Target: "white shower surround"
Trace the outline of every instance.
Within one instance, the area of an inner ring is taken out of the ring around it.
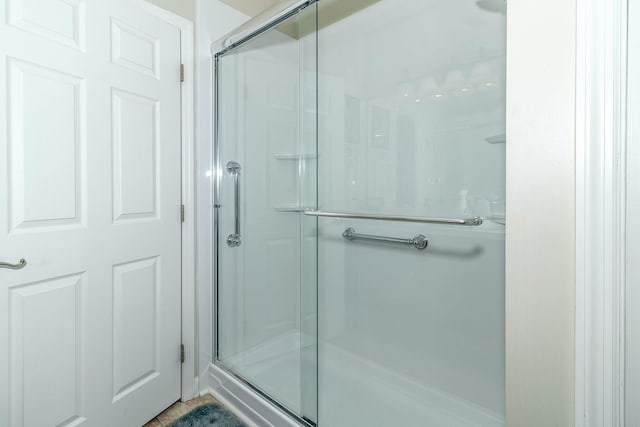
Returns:
[[[544,178],[555,197],[571,200],[576,193],[569,184],[573,163],[557,141],[572,145],[575,136],[564,124],[572,121],[573,114],[568,106],[574,105],[575,98],[567,88],[571,86],[570,71],[574,62],[573,38],[574,2],[559,8],[555,1],[549,0],[530,5],[517,4],[508,11],[510,25],[509,40],[510,63],[510,93],[507,104],[511,115],[510,133],[519,137],[521,143],[535,143],[540,150],[554,152],[559,149],[561,153],[555,168],[564,172],[556,177],[554,186],[545,176],[539,177],[540,167],[547,161],[536,157],[523,157],[519,151],[511,151],[508,157],[508,164],[524,176]],[[520,329],[510,328],[507,332],[508,373],[516,370],[525,373],[527,380],[523,382],[518,378],[508,376],[507,385],[513,396],[507,400],[508,418],[514,422],[530,422],[534,425],[549,425],[560,419],[568,420],[571,402],[567,378],[544,363],[546,354],[565,354],[570,348],[566,345],[570,326],[565,315],[569,305],[566,297],[567,269],[574,265],[574,256],[564,243],[572,239],[570,233],[535,226],[535,234],[540,241],[551,240],[561,244],[540,252],[512,252],[507,260],[511,280],[527,276],[526,284],[535,287],[534,282],[538,278],[550,282],[544,288],[550,291],[538,295],[538,304],[528,306],[521,304],[528,291],[521,287],[512,289],[507,302],[519,311],[509,315],[511,320],[529,327],[531,331],[540,331],[552,323],[558,332],[551,340],[532,339],[527,343],[513,339]],[[523,219],[535,220],[542,213],[547,217],[563,218],[565,211],[563,205],[549,206],[537,194],[526,204],[518,199],[529,186],[525,184],[516,192],[508,192],[509,209]],[[527,99],[527,111],[546,110],[549,106],[545,93],[555,93],[554,113],[546,116],[544,125],[515,113],[521,104],[520,94],[524,88],[537,94]],[[232,27],[218,3],[210,8],[211,16],[200,16],[205,27]],[[544,24],[548,36],[537,39],[529,29],[537,23]],[[201,311],[201,333],[203,354],[210,335],[203,331],[209,326],[202,319],[208,316]],[[210,257],[199,255],[199,275],[205,276]],[[510,223],[508,229],[522,235],[524,223]],[[209,120],[210,112],[206,103],[201,103],[200,118]],[[208,88],[207,66],[200,68],[200,81]],[[201,135],[198,146],[206,151],[209,140]],[[544,270],[533,270],[526,265],[538,260]],[[208,44],[200,42],[200,55],[208,55]],[[545,321],[538,324],[542,306],[546,306]],[[199,224],[204,233],[208,227],[201,214]],[[201,387],[207,389],[206,376],[201,376]],[[529,133],[514,132],[521,128],[529,128]],[[548,65],[549,58],[563,58]],[[520,357],[521,352],[540,355]],[[209,205],[200,213],[208,216]],[[560,78],[541,79],[541,76],[555,76]],[[530,64],[546,64],[543,69]],[[201,177],[202,185],[208,185],[208,181]],[[201,280],[200,287],[207,287],[206,282]],[[548,20],[549,13],[556,18],[552,21]],[[211,365],[211,373],[217,369]],[[536,333],[536,338],[545,335]]]
[[[323,401],[328,402],[328,398],[339,392],[335,387],[323,382],[323,372],[330,372],[324,380],[332,378],[333,367],[341,366],[333,359],[344,353],[348,345],[340,350],[341,345],[336,346],[330,342],[340,335],[351,336],[351,340],[366,347],[349,349],[357,359],[364,356],[356,356],[363,351],[369,352],[366,342],[374,337],[363,339],[367,335],[365,331],[353,330],[353,326],[365,322],[376,322],[370,326],[390,337],[397,339],[401,336],[408,338],[397,343],[402,347],[397,350],[406,356],[403,363],[409,364],[403,368],[407,372],[421,372],[424,377],[417,381],[433,381],[446,389],[452,387],[446,385],[448,380],[462,384],[457,388],[450,389],[453,393],[465,396],[471,401],[482,402],[492,408],[486,412],[494,414],[489,417],[495,420],[501,420],[504,404],[504,396],[502,391],[503,377],[503,357],[504,339],[500,332],[503,328],[503,272],[501,266],[504,262],[504,229],[502,225],[488,221],[478,230],[467,229],[463,230],[453,227],[423,226],[422,230],[435,237],[431,254],[414,254],[387,248],[370,248],[357,246],[332,238],[341,234],[340,224],[333,226],[331,221],[321,220],[320,261],[321,268],[320,289],[320,315],[321,323],[320,376],[320,420],[323,416]],[[388,4],[383,3],[374,6],[331,27],[323,29],[320,34],[321,45],[329,49],[320,52],[321,57],[319,75],[320,89],[319,109],[324,121],[329,120],[330,124],[320,125],[321,134],[327,131],[329,127],[341,135],[346,129],[344,105],[339,101],[347,94],[355,96],[363,100],[362,130],[368,132],[364,126],[374,126],[368,120],[368,115],[377,108],[383,108],[390,113],[390,127],[385,131],[394,136],[388,136],[386,159],[401,168],[404,160],[396,156],[396,152],[401,153],[395,134],[403,129],[396,127],[396,121],[403,117],[416,122],[415,135],[419,142],[425,138],[436,141],[441,150],[448,150],[447,146],[455,148],[447,158],[451,161],[461,149],[467,156],[471,153],[476,164],[483,164],[477,168],[456,165],[448,176],[451,182],[457,181],[453,176],[458,173],[473,176],[466,179],[476,186],[471,188],[471,193],[477,196],[484,193],[488,200],[488,194],[499,194],[504,192],[504,152],[504,145],[487,145],[486,138],[504,132],[504,111],[499,108],[471,116],[473,121],[484,125],[469,128],[463,125],[467,116],[461,117],[456,121],[450,112],[445,121],[429,123],[424,121],[425,114],[419,106],[408,109],[396,103],[394,94],[388,94],[388,87],[393,86],[400,76],[394,69],[393,65],[386,66],[378,62],[383,74],[387,69],[390,73],[375,86],[367,87],[365,82],[361,85],[352,81],[348,74],[339,74],[348,71],[341,68],[331,68],[348,61],[348,57],[340,57],[350,50],[336,44],[347,40],[363,57],[374,56],[378,49],[389,50],[384,46],[394,42],[385,38],[383,34],[373,32],[374,28],[363,27],[363,22],[372,23],[398,9],[388,10]],[[381,200],[386,200],[387,209],[393,211],[399,197],[392,188],[411,188],[404,198],[413,208],[404,207],[402,211],[418,215],[425,211],[420,198],[420,194],[427,194],[436,204],[430,208],[436,215],[458,217],[470,215],[460,203],[459,189],[455,185],[447,187],[439,185],[443,190],[435,194],[433,189],[425,188],[420,184],[429,182],[436,173],[448,173],[434,162],[416,170],[417,175],[406,177],[418,183],[396,181],[395,172],[391,181],[378,181],[372,175],[371,189],[359,194],[368,194],[371,190],[380,195]],[[348,168],[344,169],[340,166],[344,161],[343,152],[348,148],[340,138],[334,138],[330,144],[324,133],[321,142],[320,163],[321,203],[343,210],[356,211],[360,209],[357,204],[369,204],[366,199],[355,202],[348,192],[347,178]],[[413,281],[420,276],[422,281],[429,277],[450,282],[448,290],[437,286],[433,289],[429,286],[404,292],[393,292],[397,298],[403,296],[409,299],[402,304],[406,309],[397,314],[408,313],[403,322],[408,329],[390,330],[378,321],[375,305],[385,300],[389,292],[390,276],[399,278],[404,277],[400,282]],[[504,39],[504,34],[500,34],[501,28],[498,24],[496,35],[485,30],[482,36],[491,48],[485,53],[496,76],[485,76],[492,85],[500,85],[505,76],[500,71],[500,63],[504,68],[504,61],[499,59],[500,51],[500,41]],[[347,273],[346,265],[347,261],[361,273],[367,274],[366,263],[367,259],[380,259],[380,256],[390,261],[389,267],[384,275],[358,281],[357,277],[341,277],[340,271]],[[439,325],[447,324],[454,328],[458,323],[462,331],[472,324],[485,326],[487,331],[495,331],[495,335],[478,331],[477,343],[471,337],[466,351],[455,342],[461,338],[453,334],[443,334]],[[363,284],[367,284],[370,295],[379,298],[379,302],[371,301],[360,305],[358,311],[353,308],[347,309],[346,298]],[[379,230],[377,234],[401,233],[410,233],[415,230],[416,226],[397,224],[390,230],[381,224],[371,225],[365,223],[359,225],[370,230]],[[464,60],[477,60],[473,48],[465,46],[456,39],[446,41],[452,46],[444,45],[436,54],[447,49],[458,50],[462,49]],[[260,68],[267,82],[287,72],[286,68],[274,68],[274,77],[270,77],[269,68],[266,64]],[[372,366],[379,365],[383,372],[384,357],[390,358],[392,365],[396,364],[393,360],[393,352],[382,352],[377,356],[371,356],[378,361],[372,362]],[[245,312],[245,328],[264,322],[261,318],[253,318],[259,313]],[[277,390],[284,404],[294,409],[301,403],[293,396],[288,400],[281,392],[287,388],[281,387]],[[413,307],[413,303],[419,304],[419,300],[430,301],[434,296],[442,297],[441,301],[428,303],[432,309],[423,311],[420,305]],[[469,258],[468,264],[442,261],[456,254]],[[437,356],[438,351],[433,354],[435,358],[428,364],[424,364],[423,357],[434,352],[434,346],[443,350],[449,348],[441,355]],[[226,365],[248,367],[240,358],[234,363],[235,357],[225,355]],[[481,366],[484,362],[467,357],[467,351],[471,354],[485,354],[489,364]],[[356,162],[365,162],[376,161],[375,145],[371,153],[363,152],[363,155],[375,157],[363,157]],[[415,156],[427,159],[431,157],[427,152],[422,152],[423,144],[417,143]],[[476,106],[484,105],[482,99],[490,95],[491,89],[487,83],[487,94],[479,92]],[[437,2],[431,2],[426,6],[433,5],[439,14],[449,13]],[[447,374],[438,379],[437,367],[449,366]],[[243,376],[255,379],[261,369],[256,368],[255,375],[250,375],[251,371],[243,370]],[[414,313],[413,318],[420,317],[422,326],[416,324],[412,326],[409,313]],[[324,271],[338,271],[328,282],[323,276]],[[399,55],[405,59],[394,58],[395,61],[411,61],[404,51],[400,51]],[[478,365],[468,372],[454,368],[470,365]],[[241,340],[247,345],[259,338],[250,336]],[[485,303],[476,305],[468,304],[483,298],[483,294],[487,296]],[[416,334],[425,334],[432,339],[414,340]],[[250,199],[260,196],[250,194],[254,190],[249,187],[244,190]],[[419,19],[411,15],[410,9],[406,9],[404,19]],[[475,382],[479,386],[469,387],[469,379],[479,375]],[[427,346],[419,350],[410,342],[421,342]],[[365,136],[361,142],[364,150],[370,144]],[[282,58],[281,54],[287,54],[285,49],[280,54],[274,46],[272,53]],[[290,79],[296,80],[299,71],[296,66]],[[444,317],[431,319],[427,312],[434,313]],[[343,417],[343,422],[354,421],[353,414],[349,417]],[[273,301],[269,304],[281,305],[287,301]],[[359,29],[359,33],[351,33],[350,29],[355,27]],[[366,378],[368,373],[364,371],[357,377]],[[253,59],[263,55],[252,51]],[[459,372],[460,378],[454,381],[455,372]],[[363,388],[365,394],[375,388]],[[463,402],[459,396],[450,400]],[[483,277],[487,280],[475,281],[476,277]],[[288,268],[279,264],[278,271]],[[442,293],[453,292],[448,298]],[[244,74],[242,66],[236,72]],[[243,311],[243,306],[238,306],[235,310]],[[280,312],[286,311],[288,307],[282,306]],[[293,57],[290,64],[295,64],[297,60]],[[372,96],[378,98],[378,101],[369,100]],[[428,30],[437,34],[437,28]],[[280,200],[272,201],[277,207]],[[253,68],[247,67],[247,72],[252,72]],[[230,199],[221,203],[229,205]],[[494,385],[488,378],[496,379]],[[497,42],[499,46],[495,47],[491,43]],[[247,89],[254,92],[260,88]],[[484,202],[488,205],[482,209],[487,210],[489,201]],[[265,159],[270,163],[270,154]],[[406,160],[415,162],[415,157]],[[407,332],[417,327],[416,332]],[[476,170],[482,173],[473,175]],[[455,271],[455,277],[449,277]],[[269,38],[278,36],[274,33]],[[395,36],[402,38],[402,33]],[[451,139],[448,145],[444,142]],[[262,389],[269,394],[270,390]],[[365,179],[363,175],[357,179]],[[460,31],[465,27],[461,24]],[[503,19],[497,16],[495,20]],[[425,100],[425,106],[430,101]],[[335,347],[337,351],[329,350]],[[296,266],[296,262],[289,264]],[[410,354],[415,356],[412,360]]]

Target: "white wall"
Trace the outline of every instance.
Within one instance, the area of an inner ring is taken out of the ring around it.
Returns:
[[[539,0],[535,1],[510,1],[508,8],[507,88],[507,135],[509,142],[507,153],[507,185],[506,300],[506,373],[507,425],[521,427],[568,427],[574,425],[575,255],[575,131],[576,1]]]
[[[198,342],[199,346],[198,357],[198,373],[201,391],[208,388],[206,370],[212,360],[212,293],[212,240],[213,234],[211,226],[212,204],[211,172],[213,111],[212,88],[212,69],[210,49],[211,44],[249,18],[217,0],[197,0],[196,7],[196,137],[197,233],[197,276]]]
[[[640,1],[633,0],[629,2],[628,83],[628,89],[627,180],[627,244],[627,260],[640,260],[640,223],[634,219],[640,215],[640,123],[637,119],[640,115],[640,43]],[[640,425],[640,361],[640,262],[627,262],[626,291],[626,376],[625,381],[626,419],[627,425],[632,426]]]

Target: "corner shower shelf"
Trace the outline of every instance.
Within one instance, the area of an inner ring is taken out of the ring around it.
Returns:
[[[280,154],[276,154],[275,153],[274,158],[278,160],[295,160],[297,161],[305,159],[316,159],[318,156],[315,154],[306,154],[286,153],[282,153]]]

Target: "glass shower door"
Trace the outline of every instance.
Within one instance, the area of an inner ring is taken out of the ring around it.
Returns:
[[[318,219],[319,393],[318,425],[331,427],[403,426],[408,427],[505,426],[504,352],[505,160],[505,86],[506,0],[322,0],[319,10],[318,53],[319,104],[318,149],[319,210],[327,214]],[[414,221],[437,217],[442,221]]]
[[[298,419],[323,427],[420,426],[504,427],[504,368],[505,146],[505,90],[506,0],[324,0],[310,3],[260,33],[253,34],[216,56],[217,115],[216,171],[216,364],[238,377]]]
[[[216,216],[217,221],[216,268],[216,363],[244,381],[294,416],[312,423],[316,420],[317,393],[316,334],[315,223],[302,215],[303,209],[316,207],[316,5],[309,5],[271,28],[216,55],[217,123],[216,153],[217,175]]]

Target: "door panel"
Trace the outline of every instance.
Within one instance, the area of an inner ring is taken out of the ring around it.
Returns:
[[[316,411],[315,328],[308,326],[315,311],[315,278],[305,278],[302,247],[307,245],[304,234],[315,235],[315,231],[306,229],[302,212],[311,196],[303,184],[314,181],[316,141],[315,128],[315,5],[307,8],[237,49],[216,59],[218,117],[217,142],[219,177],[217,255],[217,363],[240,377],[299,417],[314,420]],[[226,240],[237,228],[237,220],[241,230],[239,244],[230,246]],[[229,162],[238,162],[241,170],[228,169]],[[310,108],[306,112],[303,107],[305,100]]]
[[[113,267],[114,294],[113,299],[114,324],[113,337],[113,367],[114,401],[118,401],[134,389],[153,379],[158,376],[156,339],[158,335],[157,324],[157,315],[158,274],[160,269],[158,256],[147,259],[133,261],[118,265]]]
[[[495,11],[482,8],[484,2],[399,0],[381,0],[353,15],[340,1],[325,2],[318,19],[342,18],[318,31],[319,81],[319,206],[326,211],[419,217],[460,218],[482,217],[482,225],[466,226],[341,218],[319,218],[318,259],[319,425],[334,427],[384,425],[421,426],[505,426],[505,332],[504,307],[505,225],[504,204],[506,183],[505,88],[506,3],[499,1]],[[349,228],[366,235],[407,239],[422,234],[429,240],[424,251],[378,241],[349,240],[342,237]]]
[[[107,2],[8,0],[0,8],[0,46],[0,130],[0,165],[0,261],[13,262],[25,257],[28,265],[21,270],[0,270],[0,348],[7,349],[0,364],[0,425],[41,427],[47,425],[140,426],[180,397],[180,133],[180,32],[129,1],[121,0]]]
[[[12,397],[12,409],[23,408],[11,411],[10,426],[22,426],[64,425],[68,423],[84,421],[82,371],[84,342],[86,338],[83,333],[83,320],[87,319],[83,312],[86,293],[86,274],[77,274],[65,277],[53,278],[12,288],[9,293],[11,333],[9,357],[13,373],[23,372],[22,376],[12,374],[9,392]],[[48,355],[46,366],[43,366],[43,355]],[[47,368],[55,365],[55,369]]]
[[[53,226],[79,224],[82,220],[82,188],[83,178],[80,174],[83,168],[79,155],[84,147],[84,136],[82,127],[84,110],[81,105],[83,94],[83,79],[39,65],[33,64],[9,57],[7,66],[9,93],[9,151],[11,156],[9,169],[10,219],[10,230],[15,231],[36,227],[40,229]],[[42,145],[42,141],[50,142]]]
[[[114,89],[112,95],[113,171],[112,169],[114,195],[113,202],[115,222],[144,218],[157,219],[157,199],[156,158],[155,154],[158,150],[156,132],[159,103],[156,99],[148,98]]]

